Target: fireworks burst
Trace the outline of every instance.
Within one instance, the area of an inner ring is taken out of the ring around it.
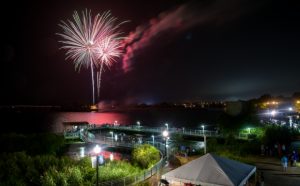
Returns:
[[[104,39],[99,42],[98,51],[98,53],[100,61],[100,68],[98,72],[97,73],[97,81],[98,99],[100,95],[101,77],[103,70],[103,66],[105,66],[109,68],[112,64],[114,62],[116,62],[116,58],[120,57],[122,53],[121,46],[121,39],[123,38],[116,39],[118,38],[113,35],[111,36],[105,37]]]
[[[91,15],[91,11],[82,11],[82,19],[79,15],[76,10],[73,15],[73,21],[68,20],[67,22],[62,21],[59,25],[63,30],[63,33],[58,33],[64,40],[58,41],[64,45],[60,48],[67,50],[66,55],[66,59],[72,59],[75,65],[75,70],[81,71],[80,70],[83,65],[87,68],[91,68],[92,87],[93,95],[93,105],[95,102],[94,73],[94,69],[98,70],[97,71],[97,82],[98,98],[100,94],[100,90],[101,76],[103,69],[103,65],[110,67],[115,60],[116,62],[116,58],[121,56],[121,41],[122,37],[120,37],[121,33],[117,31],[120,25],[124,23],[115,24],[117,19],[114,17],[112,17],[109,11],[103,13],[102,15],[98,14],[93,19]]]

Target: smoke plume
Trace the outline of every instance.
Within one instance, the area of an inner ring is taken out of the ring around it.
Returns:
[[[218,0],[216,1],[212,1],[192,2],[179,6],[169,11],[164,12],[159,14],[156,18],[153,18],[146,24],[138,26],[134,31],[130,32],[124,42],[125,54],[123,58],[122,65],[123,70],[126,72],[130,71],[134,65],[134,57],[141,51],[146,47],[151,45],[159,39],[162,40],[166,37],[172,37],[195,26],[199,26],[207,24],[214,24],[217,26],[221,25],[225,22],[234,19],[240,15],[241,11],[241,1],[235,0]],[[163,34],[164,38],[161,37]]]

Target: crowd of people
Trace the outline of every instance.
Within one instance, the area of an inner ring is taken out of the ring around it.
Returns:
[[[287,168],[290,161],[290,167],[296,166],[296,164],[299,159],[299,155],[298,151],[294,149],[290,150],[288,150],[285,144],[275,143],[273,147],[263,145],[262,143],[261,148],[261,155],[278,157],[280,158],[283,169],[283,171],[287,171]]]

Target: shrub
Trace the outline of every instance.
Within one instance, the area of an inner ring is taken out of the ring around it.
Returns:
[[[99,174],[101,182],[107,181],[111,180],[112,181],[121,178],[133,175],[139,174],[141,171],[141,169],[132,165],[128,162],[124,161],[113,161],[107,163],[103,166],[100,166],[99,169]]]
[[[139,166],[143,169],[147,169],[150,168],[160,160],[160,154],[158,150],[154,147],[153,146],[148,144],[143,144],[145,145],[141,145],[135,148],[132,153],[132,159],[133,163],[138,165]]]

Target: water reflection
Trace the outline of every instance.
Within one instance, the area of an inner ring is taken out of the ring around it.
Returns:
[[[101,125],[106,124],[112,124],[118,121],[118,124],[130,124],[130,122],[129,118],[126,114],[120,113],[107,113],[87,112],[63,112],[61,113],[54,113],[52,116],[53,120],[52,131],[55,132],[62,132],[64,128],[63,127],[63,123],[66,122],[87,122],[91,124]]]

